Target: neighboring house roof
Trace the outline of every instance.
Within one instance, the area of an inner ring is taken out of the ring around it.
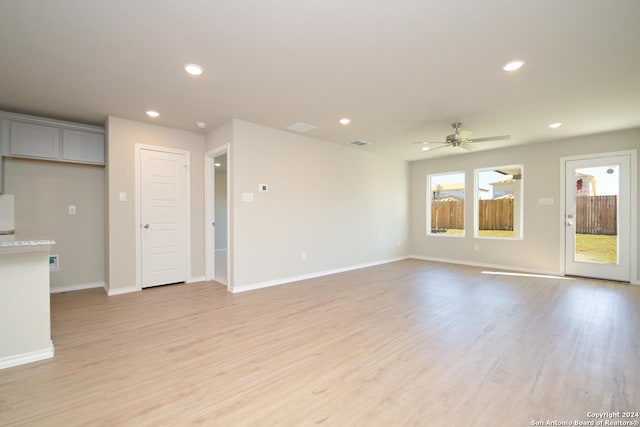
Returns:
[[[442,191],[463,190],[464,190],[464,183],[463,183],[457,182],[459,183],[450,183],[436,184],[432,185],[432,191],[438,191],[438,190]]]
[[[503,184],[516,183],[521,181],[520,179],[510,178],[512,177],[497,181],[496,181],[490,184],[491,185],[499,185]]]
[[[464,190],[464,183],[444,183],[442,184],[436,184],[432,185],[432,191],[451,191]],[[484,192],[488,192],[489,190],[485,188],[480,187],[479,190],[480,191]]]

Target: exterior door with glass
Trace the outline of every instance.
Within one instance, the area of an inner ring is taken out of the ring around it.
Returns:
[[[579,159],[565,161],[565,211],[564,215],[565,241],[565,274],[570,275],[625,281],[630,281],[630,227],[631,223],[630,204],[630,156],[626,155]]]

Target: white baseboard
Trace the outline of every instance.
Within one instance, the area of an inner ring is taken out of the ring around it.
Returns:
[[[559,271],[543,270],[524,267],[477,262],[465,260],[442,258],[421,256],[417,255],[411,255],[407,258],[429,261],[446,263],[477,267],[487,268],[520,272],[525,273],[558,276],[563,276]]]
[[[54,357],[54,346],[52,342],[50,342],[49,346],[43,349],[21,354],[9,356],[4,357],[0,358],[0,369],[8,368],[20,365],[34,362]]]
[[[132,287],[120,288],[114,289],[110,289],[107,291],[107,295],[110,296],[118,295],[123,294],[142,291],[135,286]]]
[[[187,283],[193,283],[197,282],[206,281],[206,279],[204,275],[200,276],[198,276],[192,277],[185,282]]]
[[[56,293],[69,292],[88,289],[99,288],[105,288],[105,282],[95,282],[93,283],[89,283],[73,285],[66,286],[52,287],[49,292],[52,294]]]
[[[262,282],[246,285],[238,286],[234,286],[231,290],[232,293],[238,293],[274,286],[310,279],[333,274],[345,272],[358,269],[365,268],[387,263],[399,261],[409,258],[407,255],[402,257],[392,258],[371,262],[354,265],[307,274]]]

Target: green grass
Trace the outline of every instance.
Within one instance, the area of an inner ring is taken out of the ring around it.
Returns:
[[[480,237],[514,237],[514,231],[503,230],[482,230],[478,232]],[[440,235],[464,235],[464,229],[447,229],[446,232],[435,233],[433,234]]]
[[[617,263],[617,236],[598,235],[580,234],[576,234],[576,251],[575,260],[581,262],[613,263],[613,264]]]
[[[515,235],[513,230],[479,230],[478,232],[478,236],[481,237],[500,237],[513,238]]]
[[[464,230],[462,229],[447,229],[446,232],[442,232],[436,233],[433,234],[440,235],[462,235],[464,234]]]

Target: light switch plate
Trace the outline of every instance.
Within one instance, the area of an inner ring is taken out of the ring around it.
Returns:
[[[268,192],[268,185],[266,184],[259,184],[259,192]]]
[[[538,200],[538,204],[541,205],[553,205],[554,203],[554,199],[551,197],[547,197],[545,198],[539,198]]]
[[[68,207],[68,211],[69,215],[75,215],[76,213],[76,206],[74,205],[69,205]]]
[[[127,193],[125,192],[119,192],[119,200],[120,202],[124,202],[127,201]]]
[[[242,193],[242,201],[245,202],[253,202],[254,200],[254,193]]]

